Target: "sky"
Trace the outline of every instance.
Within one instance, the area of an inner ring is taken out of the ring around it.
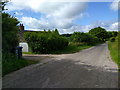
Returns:
[[[8,10],[6,12],[17,18],[25,26],[25,30],[40,30],[40,31],[45,29],[48,30],[48,29],[53,30],[56,28],[58,29],[61,34],[65,33],[82,32],[87,32],[91,29],[99,26],[104,28],[108,31],[118,31],[118,12],[119,8],[118,6],[118,2],[78,2],[58,2],[58,0],[55,1],[57,2],[49,2],[45,0],[11,0],[6,6],[6,7]]]

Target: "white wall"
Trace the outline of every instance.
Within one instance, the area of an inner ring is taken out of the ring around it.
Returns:
[[[28,44],[25,42],[21,42],[20,41],[19,46],[23,47],[22,50],[22,52],[28,52]]]

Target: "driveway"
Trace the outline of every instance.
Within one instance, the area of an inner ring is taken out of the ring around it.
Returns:
[[[112,61],[110,57],[108,48],[107,43],[99,45],[98,45],[88,49],[83,50],[79,52],[72,54],[51,55],[24,55],[24,58],[26,58],[29,60],[36,60],[41,61],[37,64],[35,64],[24,68],[7,75],[4,77],[3,78],[3,88],[117,88],[118,86],[118,68],[116,64]]]

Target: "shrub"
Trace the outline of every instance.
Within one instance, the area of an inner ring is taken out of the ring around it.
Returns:
[[[120,68],[120,57],[119,59],[120,55],[120,31],[117,36],[115,38],[114,42],[109,42],[108,45],[112,59],[117,63],[119,68]]]
[[[2,59],[4,59],[2,62],[2,76],[3,76],[9,73],[17,70],[26,66],[37,63],[37,61],[32,61],[26,60],[22,58],[18,59],[13,55],[15,54],[9,53],[4,53],[2,57]]]
[[[58,30],[57,32],[57,28],[55,31],[52,31],[48,30],[50,31],[36,32],[25,32],[24,36],[26,41],[28,42],[28,44],[32,50],[33,52],[38,53],[50,53],[48,52],[59,50],[65,48],[67,45],[68,47],[68,40],[64,37],[59,35]]]
[[[111,37],[110,40],[112,42],[116,41],[115,40],[115,37]]]
[[[99,42],[99,39],[98,38],[87,33],[79,32],[74,32],[71,37],[71,40],[74,42],[80,42],[85,43],[89,45],[93,45]]]
[[[18,31],[18,27],[16,25],[20,22],[15,18],[6,13],[2,13],[2,47],[3,45],[2,50],[4,52],[15,53],[15,48],[18,44],[18,35],[17,37]]]

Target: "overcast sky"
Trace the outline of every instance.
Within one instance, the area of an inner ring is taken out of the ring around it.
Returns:
[[[6,7],[8,10],[7,12],[14,16],[18,18],[19,21],[24,24],[26,30],[40,30],[47,29],[45,30],[57,28],[58,29],[60,33],[72,33],[76,31],[84,32],[88,32],[91,29],[100,26],[104,28],[109,31],[114,31],[118,30],[118,3],[116,2],[57,2],[59,0],[56,0],[56,2],[45,2],[47,0],[10,0],[12,1],[8,3]]]

